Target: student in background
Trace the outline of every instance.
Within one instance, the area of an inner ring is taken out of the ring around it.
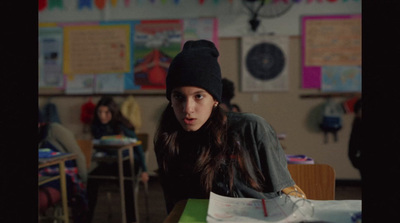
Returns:
[[[99,139],[104,136],[119,135],[124,135],[132,138],[136,138],[135,129],[128,119],[123,116],[113,98],[106,96],[100,99],[95,108],[94,118],[91,127],[91,133],[95,139]],[[90,213],[89,218],[89,222],[92,220],[95,207],[97,202],[98,186],[104,180],[89,178],[87,192],[88,190],[89,205]],[[134,147],[135,170],[134,174],[138,174],[139,168],[142,170],[141,179],[143,182],[147,182],[149,178],[143,150],[141,146]],[[126,198],[126,214],[127,222],[135,222],[134,204],[132,188],[132,182],[128,180],[124,182],[124,185]],[[118,175],[118,168],[117,163],[99,163],[97,167],[92,171],[91,170],[90,175]],[[124,173],[131,175],[129,159],[123,162],[124,168]]]
[[[362,112],[361,99],[359,99],[355,104],[354,106],[354,110],[355,116],[353,121],[351,133],[349,142],[349,146],[348,155],[351,162],[354,168],[358,169],[360,173],[362,179],[363,175],[361,162],[362,150],[362,139],[361,135],[362,127]]]
[[[239,105],[236,104],[232,104],[232,108],[231,111],[234,112],[241,112],[241,107],[240,109]]]
[[[241,111],[240,107],[236,104],[232,104],[231,101],[235,95],[234,92],[235,87],[233,82],[226,78],[222,78],[222,90],[220,107],[225,111],[240,112],[242,112]]]
[[[223,110],[228,111],[232,111],[232,106],[231,101],[234,96],[235,96],[234,91],[234,83],[228,79],[226,78],[222,78],[221,83],[222,81],[222,87],[221,102],[220,106]]]
[[[168,214],[179,200],[191,198],[207,199],[211,191],[224,196],[237,197],[269,198],[278,196],[282,192],[287,194],[296,190],[303,192],[295,184],[288,170],[285,154],[272,127],[260,116],[248,113],[224,112],[220,105],[221,101],[222,88],[220,67],[217,60],[219,53],[215,46],[212,42],[204,40],[186,42],[182,50],[171,62],[166,80],[166,96],[169,102],[161,117],[155,137],[154,142],[160,177],[165,196]]]
[[[75,153],[77,156],[76,160],[67,161],[66,164],[68,199],[69,206],[72,207],[72,216],[75,222],[86,222],[86,215],[88,210],[86,189],[87,175],[86,161],[85,156],[81,150],[72,132],[59,123],[53,122],[45,122],[40,110],[39,109],[38,128],[38,148],[48,148],[55,152],[70,153]],[[55,197],[60,198],[60,186],[59,181],[52,181],[43,185],[39,189],[39,204],[42,212],[46,210],[48,204],[55,202]],[[39,175],[46,176],[51,176],[58,175],[58,167],[50,166],[40,170]]]

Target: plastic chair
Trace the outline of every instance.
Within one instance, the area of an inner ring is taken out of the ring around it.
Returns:
[[[307,199],[320,200],[335,200],[335,170],[330,166],[326,164],[288,164],[288,168],[291,174],[292,178],[299,187],[303,190],[307,197]]]
[[[143,182],[140,177],[142,170],[139,170],[136,181],[135,188],[135,196],[134,194],[135,200],[135,208],[138,212],[138,200],[139,194],[140,182],[143,183],[144,189],[145,206],[146,214],[146,219],[148,222],[149,218],[149,211],[148,192],[148,182]],[[136,134],[139,141],[141,141],[146,161],[147,164],[148,150],[148,139],[149,137],[147,133],[138,133]]]

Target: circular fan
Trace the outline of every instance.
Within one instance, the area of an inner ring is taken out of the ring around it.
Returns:
[[[260,16],[266,18],[273,18],[278,17],[282,15],[288,11],[292,6],[294,1],[290,0],[282,0],[278,1],[274,0],[242,0],[242,2],[246,7],[252,14],[256,12]]]
[[[253,46],[248,52],[245,59],[246,67],[250,74],[254,77],[258,79],[263,81],[267,81],[273,79],[279,75],[282,71],[285,65],[285,58],[283,53],[281,49],[277,46],[273,44],[263,42],[265,43],[260,43]]]
[[[293,5],[293,1],[289,0],[283,0],[279,1],[271,0],[242,0],[243,5],[244,5],[251,14],[252,18],[249,22],[253,31],[256,31],[260,22],[261,21],[256,18],[259,16],[266,18],[275,18],[280,16],[288,11],[291,7]]]

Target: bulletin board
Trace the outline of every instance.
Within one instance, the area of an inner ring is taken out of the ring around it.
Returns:
[[[117,94],[151,94],[165,92],[165,79],[170,62],[180,51],[183,45],[187,40],[198,39],[207,39],[214,42],[218,49],[218,24],[216,18],[200,18],[196,19],[158,20],[135,20],[96,22],[58,23],[39,23],[39,36],[38,40],[39,50],[38,70],[39,88],[39,94],[61,95],[66,94],[70,95]]]
[[[344,15],[322,16],[302,16],[302,88],[324,88],[324,73],[330,74],[327,77],[338,74],[338,78],[343,79],[342,84],[346,84],[335,90],[340,91],[359,91],[361,76],[361,15]],[[348,75],[345,82],[344,82],[343,75]]]

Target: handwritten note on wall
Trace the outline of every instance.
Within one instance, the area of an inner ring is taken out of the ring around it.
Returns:
[[[72,74],[115,73],[130,72],[130,29],[129,25],[115,25],[111,26],[103,25],[93,25],[89,26],[68,26],[64,27],[64,74]]]

